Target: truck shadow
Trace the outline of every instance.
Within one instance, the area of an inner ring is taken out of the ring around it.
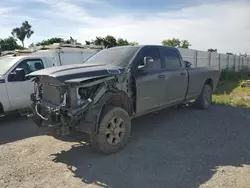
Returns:
[[[133,123],[132,137],[130,143],[120,152],[112,155],[106,156],[93,152],[86,143],[75,145],[69,150],[54,154],[54,162],[66,164],[69,170],[85,184],[94,184],[103,187],[186,187],[192,188],[197,187],[211,179],[217,171],[219,166],[232,166],[239,167],[245,164],[250,164],[249,158],[250,156],[250,109],[226,107],[217,105],[213,105],[210,110],[202,111],[187,108],[177,109],[170,109],[135,119]]]
[[[32,121],[26,117],[23,117],[21,116],[17,113],[11,113],[4,117],[1,117],[0,120],[0,145],[8,143],[13,142],[31,137],[47,134],[48,132],[48,130],[44,129],[40,129],[35,125],[34,125]]]
[[[12,113],[0,118],[0,145],[13,142],[24,139],[37,136],[46,135],[51,136],[59,140],[70,142],[82,142],[83,137],[85,139],[84,140],[88,141],[88,136],[84,134],[80,133],[74,133],[68,136],[57,136],[51,133],[53,131],[46,127],[42,127],[40,128],[35,125],[30,118],[20,116],[18,113]]]

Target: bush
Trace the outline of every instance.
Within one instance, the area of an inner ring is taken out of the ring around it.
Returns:
[[[227,69],[222,70],[220,77],[220,81],[234,81],[238,82],[242,80],[243,78],[244,80],[244,74],[243,74],[240,72],[235,72],[233,68],[231,69],[227,68]]]

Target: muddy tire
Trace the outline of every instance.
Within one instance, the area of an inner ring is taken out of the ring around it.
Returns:
[[[199,97],[198,98],[197,100],[196,98],[195,104],[196,108],[203,110],[208,109],[210,107],[212,100],[212,87],[210,85],[206,84],[205,84]]]
[[[119,107],[111,107],[105,111],[103,116],[101,118],[99,126],[97,133],[94,133],[90,135],[90,144],[92,148],[102,153],[107,154],[112,154],[119,151],[120,150],[128,143],[131,131],[131,123],[130,118],[128,112],[123,109]]]

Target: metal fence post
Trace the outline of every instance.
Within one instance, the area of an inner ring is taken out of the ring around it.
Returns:
[[[229,55],[227,55],[227,70],[229,67]]]
[[[209,52],[208,59],[209,66],[211,66],[211,53],[213,52]]]
[[[249,55],[247,58],[247,65],[249,71],[249,69],[250,57]]]
[[[233,70],[235,73],[236,69],[236,55],[234,55],[234,63]]]
[[[240,72],[240,57],[239,55],[238,66],[238,72]]]
[[[198,64],[198,51],[196,49],[195,54],[195,58],[194,56],[195,60],[195,65],[197,68]]]
[[[242,71],[240,72],[243,72],[243,67],[244,61],[244,57],[242,57],[241,69]]]
[[[220,67],[221,61],[221,54],[219,54],[218,61],[219,71],[220,69],[221,65]]]

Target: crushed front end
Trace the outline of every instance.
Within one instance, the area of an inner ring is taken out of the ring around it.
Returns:
[[[61,135],[65,135],[69,133],[73,130],[81,129],[87,132],[93,131],[95,122],[95,118],[93,118],[93,110],[96,105],[93,105],[93,98],[98,94],[96,93],[101,92],[102,84],[90,85],[79,85],[81,86],[68,85],[60,82],[52,77],[43,76],[41,77],[36,77],[34,81],[34,92],[31,96],[32,106],[32,119],[39,127],[44,126],[52,128],[57,134]]]

